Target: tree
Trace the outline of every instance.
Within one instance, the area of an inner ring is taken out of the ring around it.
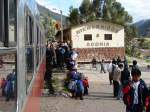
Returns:
[[[132,52],[133,48],[135,45],[134,40],[135,42],[134,38],[137,37],[138,37],[138,35],[137,28],[133,25],[126,25],[125,28],[125,43],[126,53],[131,56],[133,53]],[[133,47],[133,45],[134,45],[134,46]]]
[[[80,7],[79,7],[81,19],[81,21],[87,22],[91,21],[95,19],[95,13],[93,13],[92,9],[92,5],[90,1],[91,0],[83,0],[83,1]]]
[[[95,14],[96,18],[99,18],[101,15],[101,10],[102,2],[101,1],[103,0],[93,0],[92,5],[92,10]]]
[[[41,15],[40,17],[41,23],[42,23],[44,27],[46,32],[47,38],[54,38],[56,31],[55,25],[55,21],[52,19],[50,15]]]
[[[105,0],[103,13],[105,14],[103,16],[104,20],[109,21],[114,23],[119,24],[124,26],[127,25],[127,24],[132,22],[132,16],[129,15],[127,11],[125,11],[124,7],[122,7],[121,3],[117,2],[115,1],[117,0]]]
[[[107,21],[111,21],[112,17],[111,12],[112,8],[112,4],[116,1],[114,0],[106,0],[104,1],[103,12],[103,18]]]
[[[69,20],[71,24],[72,25],[76,25],[80,24],[80,17],[79,10],[76,8],[70,7],[70,11]]]

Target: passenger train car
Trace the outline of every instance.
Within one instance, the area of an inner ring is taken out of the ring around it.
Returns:
[[[0,22],[0,59],[4,59],[7,54],[8,59],[13,53],[14,59],[14,64],[16,72],[17,77],[16,98],[16,107],[13,111],[20,112],[39,112],[40,110],[40,97],[42,92],[41,91],[43,84],[43,79],[45,72],[45,46],[46,42],[44,29],[43,28],[40,22],[40,16],[39,12],[37,8],[37,5],[35,0],[0,0],[0,17],[1,15]],[[1,61],[1,63],[4,62],[5,61]],[[5,68],[7,69],[7,65]],[[9,64],[11,63],[6,63]]]

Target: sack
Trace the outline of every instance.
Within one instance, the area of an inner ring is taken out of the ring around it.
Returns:
[[[68,89],[71,90],[75,90],[76,88],[76,81],[70,81],[69,86],[68,84]]]
[[[108,67],[108,72],[111,73],[112,73],[112,67],[113,69],[112,64],[109,64]]]
[[[65,54],[65,50],[62,48],[61,47],[60,52],[62,55]]]

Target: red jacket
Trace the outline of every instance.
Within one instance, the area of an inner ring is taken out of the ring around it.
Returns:
[[[88,87],[89,89],[89,83],[87,79],[84,79],[83,82],[84,87]]]

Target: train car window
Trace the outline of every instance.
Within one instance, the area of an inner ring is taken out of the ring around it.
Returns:
[[[4,40],[4,0],[0,0],[0,47],[3,46],[4,42],[3,44]]]
[[[39,51],[39,59],[41,59],[41,30],[39,33],[40,38],[39,39],[39,48],[40,46]]]
[[[37,25],[37,37],[36,50],[36,64],[38,68],[39,62],[39,29]]]
[[[0,41],[1,46],[9,47],[7,46],[9,46],[8,37],[8,13],[9,15],[8,10],[8,0],[1,0],[0,3],[0,9],[1,7],[0,12],[0,17],[1,15],[0,19],[1,17],[0,22],[0,39],[1,43]]]
[[[33,22],[31,17],[29,15],[29,42],[31,46],[33,43],[33,30],[34,32],[33,27]]]
[[[34,32],[33,34],[34,29],[33,31],[34,27],[33,27],[34,25],[33,20],[31,16],[27,15],[26,18],[26,28],[24,29],[26,29],[25,33],[26,31],[25,39],[26,37],[25,41],[26,55],[25,53],[26,57],[26,88],[27,90],[33,77],[34,71],[34,49],[33,42],[33,38]]]
[[[8,6],[9,12],[9,22],[8,20],[9,24],[9,28],[8,26],[9,34],[9,46],[16,46],[16,0],[9,0],[9,8]]]
[[[37,25],[37,44],[39,44],[39,29]]]
[[[0,46],[9,47],[16,46],[16,0],[0,0]]]

